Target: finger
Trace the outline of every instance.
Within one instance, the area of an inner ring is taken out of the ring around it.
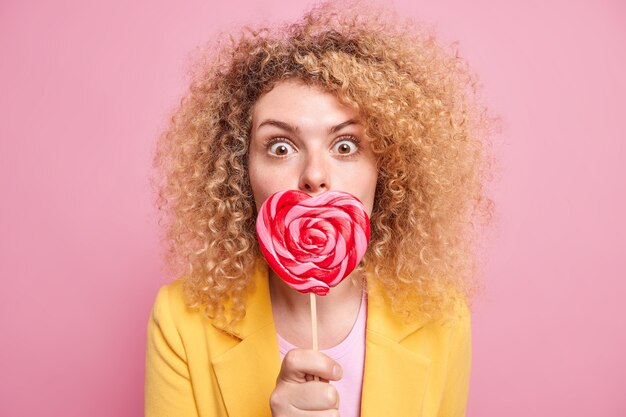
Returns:
[[[314,375],[308,374],[305,375],[305,379],[308,383],[308,381],[311,381],[315,380],[315,379]],[[326,382],[330,382],[326,379],[322,378],[318,378],[319,381]]]
[[[339,396],[337,390],[332,384],[316,381],[304,383],[297,383],[293,384],[289,397],[289,403],[297,409],[305,411],[316,411],[334,409],[339,409]]]
[[[304,411],[300,410],[295,413],[294,412],[294,416],[301,417],[338,417],[340,416],[339,411],[338,409],[329,409],[331,410],[311,411]]]
[[[292,349],[285,355],[278,378],[285,381],[302,383],[307,381],[307,374],[317,376],[326,380],[339,380],[342,375],[342,370],[339,364],[323,353],[309,349]]]

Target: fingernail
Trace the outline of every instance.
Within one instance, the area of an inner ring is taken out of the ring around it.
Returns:
[[[337,378],[341,378],[342,374],[342,370],[340,366],[336,365],[333,365],[333,375]]]

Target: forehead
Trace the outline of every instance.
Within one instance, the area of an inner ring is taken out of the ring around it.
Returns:
[[[265,118],[280,119],[288,119],[294,123],[340,123],[347,119],[356,117],[357,113],[354,109],[341,102],[334,94],[316,86],[308,85],[301,81],[295,80],[286,80],[278,83],[269,91],[259,97],[252,109],[252,118],[253,126],[258,126]]]

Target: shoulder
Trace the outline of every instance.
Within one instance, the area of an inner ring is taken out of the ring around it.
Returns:
[[[381,334],[399,342],[409,337],[415,336],[424,337],[431,336],[439,338],[444,337],[452,331],[465,328],[469,329],[471,318],[470,308],[464,296],[452,298],[446,308],[430,315],[418,312],[402,315],[394,310],[391,300],[381,296],[377,291],[372,291],[373,296],[368,298],[368,330]]]
[[[451,308],[434,318],[430,318],[423,316],[407,322],[403,318],[391,313],[391,309],[381,312],[375,312],[385,316],[383,320],[376,318],[372,321],[376,323],[376,332],[396,341],[405,347],[430,359],[434,362],[441,364],[445,363],[450,356],[458,355],[463,350],[463,355],[467,355],[471,348],[471,314],[468,304],[464,299],[455,300]]]
[[[201,304],[195,305],[192,308],[185,287],[185,277],[180,277],[173,281],[160,287],[156,295],[153,306],[152,317],[156,322],[169,322],[177,327],[181,334],[187,330],[196,332],[201,329],[204,332],[212,330],[216,331],[218,330],[213,324],[213,320],[205,314],[205,306]]]
[[[184,278],[179,278],[169,283],[161,286],[156,295],[152,309],[151,320],[161,331],[185,342],[197,338],[200,334],[211,332],[213,327],[210,319],[205,316],[201,307],[195,308],[188,307],[186,300],[184,286]]]
[[[469,327],[471,320],[471,313],[469,304],[465,298],[460,297],[455,299],[449,311],[444,314],[441,321],[444,326],[459,327]]]
[[[157,335],[165,340],[172,346],[176,346],[178,350],[183,351],[182,338],[186,328],[192,325],[194,320],[190,311],[186,308],[183,295],[183,282],[180,278],[170,283],[160,287],[155,297],[150,318],[149,329],[149,337],[154,337]]]
[[[234,345],[239,339],[235,336],[214,325],[213,320],[206,316],[202,305],[192,308],[188,306],[186,294],[184,276],[160,287],[155,298],[151,315],[152,329],[157,330],[168,338],[177,342],[187,351],[196,350],[202,350],[201,354],[212,356],[219,355]]]
[[[183,285],[184,285],[183,278],[179,278],[171,282],[160,287],[155,298],[153,309],[153,316],[156,318],[164,318],[164,316],[170,316],[174,315],[178,316],[186,314],[188,309],[185,303]]]
[[[201,315],[199,309],[193,310],[189,309],[185,303],[184,290],[184,283],[181,277],[176,280],[161,286],[156,295],[153,305],[151,318],[158,326],[162,326],[180,328],[199,320]]]
[[[471,328],[471,313],[469,305],[465,298],[458,298],[454,300],[449,309],[441,313],[439,317],[425,324],[425,330],[436,333],[442,338],[447,340],[450,349],[457,348],[460,342],[469,343]]]

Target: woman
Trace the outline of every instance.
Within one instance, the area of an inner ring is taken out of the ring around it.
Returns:
[[[158,146],[155,162],[160,174],[159,207],[166,213],[169,263],[188,265],[180,278],[159,290],[148,327],[146,374],[146,416],[464,416],[468,392],[471,357],[469,301],[475,289],[472,218],[490,218],[491,202],[483,193],[488,164],[485,146],[487,119],[468,88],[474,81],[457,56],[447,54],[430,36],[418,33],[411,23],[354,6],[340,10],[328,2],[311,10],[300,21],[282,29],[247,30],[229,45],[210,49]],[[308,296],[289,289],[264,262],[255,235],[256,212],[273,192],[295,188],[314,196],[329,190],[347,191],[362,200],[371,218],[372,238],[361,266],[317,303],[320,352],[311,350]]]

